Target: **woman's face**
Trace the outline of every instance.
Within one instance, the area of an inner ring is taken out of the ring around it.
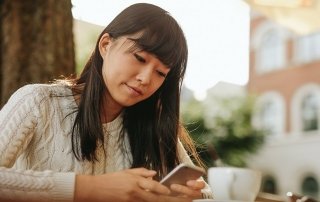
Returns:
[[[99,44],[100,53],[103,59],[102,75],[107,88],[107,99],[109,103],[112,102],[113,106],[117,105],[122,108],[123,107],[131,106],[151,96],[163,83],[167,74],[168,74],[170,69],[166,66],[158,59],[155,56],[144,51],[139,50],[129,51],[130,47],[134,44],[129,38],[134,38],[135,35],[120,37],[115,40],[110,38],[108,34],[105,34],[101,39]]]

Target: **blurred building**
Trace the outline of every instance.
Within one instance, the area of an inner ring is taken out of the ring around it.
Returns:
[[[180,99],[182,103],[188,102],[195,99],[194,92],[190,89],[184,85],[182,85],[181,92],[181,94]]]
[[[268,136],[266,144],[262,150],[250,160],[250,167],[263,171],[263,178],[262,191],[284,195],[289,191],[312,196],[318,198],[320,195],[320,162],[317,155],[320,154],[320,133],[319,129],[320,123],[320,30],[306,35],[300,35],[253,11],[251,15],[250,52],[250,63],[249,80],[247,86],[248,92],[258,95],[254,123],[255,125],[268,131]]]
[[[203,114],[205,120],[206,126],[210,128],[212,124],[213,123],[211,123],[215,116],[224,114],[225,113],[225,109],[221,108],[221,106],[220,102],[224,100],[225,99],[240,99],[238,98],[243,97],[247,94],[245,86],[235,84],[227,82],[221,81],[206,91],[206,98],[202,102],[203,105],[205,110]]]

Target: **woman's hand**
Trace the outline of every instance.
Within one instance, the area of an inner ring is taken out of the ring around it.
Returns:
[[[108,173],[103,175],[94,176],[84,175],[78,175],[76,179],[75,196],[75,201],[115,201],[119,202],[126,201],[159,201],[159,195],[163,196],[167,195],[171,192],[168,188],[156,181],[152,180],[152,178],[156,173],[155,171],[144,169],[146,168],[137,168],[135,169],[130,169],[112,173]]]
[[[205,181],[191,180],[187,182],[187,186],[176,184],[172,184],[170,187],[171,191],[172,191],[179,194],[180,197],[190,198],[193,199],[197,199],[202,198],[201,188],[202,190],[205,186]]]
[[[203,181],[189,180],[191,181],[188,181],[186,186],[177,184],[172,184],[170,187],[171,191],[174,192],[175,196],[159,195],[156,201],[159,202],[164,202],[162,201],[169,202],[192,202],[193,199],[201,199],[202,197],[201,188],[202,190],[205,186],[205,182]]]

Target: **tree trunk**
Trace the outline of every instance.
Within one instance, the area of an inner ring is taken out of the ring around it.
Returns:
[[[46,83],[63,75],[68,77],[75,72],[74,48],[72,26],[73,28],[73,19],[71,11],[71,0],[0,0],[0,9],[1,13],[0,26],[0,109],[13,92],[23,85],[30,83]]]

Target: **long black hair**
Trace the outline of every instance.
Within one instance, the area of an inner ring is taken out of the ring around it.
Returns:
[[[144,167],[157,170],[159,178],[175,167],[179,162],[177,151],[178,135],[180,130],[179,115],[180,91],[187,64],[188,52],[186,40],[183,31],[176,21],[168,12],[157,6],[151,4],[139,3],[130,6],[124,10],[103,30],[98,39],[94,50],[79,78],[74,81],[75,86],[83,86],[77,115],[74,123],[72,135],[72,146],[75,156],[79,159],[92,161],[96,160],[95,152],[99,142],[103,142],[104,138],[100,114],[100,109],[102,105],[103,94],[107,88],[102,77],[102,67],[103,61],[99,51],[99,42],[102,36],[107,33],[114,39],[123,36],[142,32],[137,38],[133,39],[135,47],[147,52],[155,55],[161,62],[169,67],[170,71],[161,87],[150,97],[145,100],[124,109],[123,116],[123,126],[128,135],[133,159],[132,167]],[[121,138],[123,141],[123,134]]]

